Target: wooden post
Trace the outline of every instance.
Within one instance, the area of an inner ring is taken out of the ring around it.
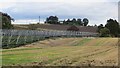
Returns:
[[[3,36],[2,29],[0,29],[0,49],[2,49],[2,42]]]
[[[10,37],[9,37],[7,46],[9,46],[12,36],[12,33]]]
[[[26,36],[27,36],[27,31],[26,31],[24,35],[24,44],[26,44],[27,38]],[[25,35],[25,34],[26,34],[26,35]]]
[[[20,34],[17,38],[16,45],[18,45],[19,40],[20,36]]]
[[[17,38],[16,45],[18,45],[20,36],[22,34],[19,33]],[[19,32],[19,31],[18,30],[18,32]]]

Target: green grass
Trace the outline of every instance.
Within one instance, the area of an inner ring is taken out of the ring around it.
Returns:
[[[12,49],[6,50],[8,49],[1,51],[4,52],[9,52],[12,51],[10,52],[15,51],[21,51],[32,50],[43,49],[41,48],[25,48],[21,49]]]
[[[84,38],[81,40],[76,44],[73,46],[78,46],[83,45],[93,39],[88,38]]]
[[[3,52],[2,57],[2,63],[4,64],[1,64],[5,66],[12,65],[24,65],[28,64],[29,65],[33,65],[31,64],[35,62],[40,63],[42,63],[42,65],[64,65],[75,64],[77,62],[83,61],[83,60],[88,58],[85,56],[88,56],[89,60],[90,58],[92,59],[94,58],[92,57],[97,58],[101,56],[102,57],[107,55],[107,52],[104,51],[108,50],[105,48],[111,48],[111,49],[113,48],[114,50],[114,47],[102,46],[100,45],[103,45],[99,43],[101,43],[101,39],[97,38],[99,39],[82,38],[80,39],[82,40],[78,40],[75,45],[74,43],[72,47],[71,45],[73,44],[69,45],[66,45],[62,44],[62,46],[56,46],[44,48],[40,47],[39,48],[37,47],[25,47],[19,48],[7,49],[3,49],[2,54]],[[111,40],[112,39],[105,40],[107,39],[103,39],[102,43],[103,42],[107,41],[112,44],[114,44],[112,43],[117,44],[114,42],[118,40],[115,39]],[[89,43],[87,42],[90,42],[93,41],[97,43],[93,43],[93,46],[89,46]],[[33,46],[35,46],[34,44]],[[87,46],[84,46],[85,45]],[[95,51],[96,50],[98,51]],[[91,56],[92,55],[94,56]]]
[[[41,52],[40,48],[24,48],[26,49],[22,49],[8,50],[4,50],[3,53],[8,52],[13,52],[13,54],[7,54],[3,55],[5,54],[2,55],[3,59],[3,64],[4,62],[6,66],[7,63],[8,65],[11,64],[19,64],[29,62],[38,61],[38,59],[33,57],[39,56],[43,56],[49,58],[49,59],[54,57],[55,56],[59,54],[55,53],[54,54],[55,50],[54,49],[50,50],[52,49],[48,50],[50,49],[46,50],[42,50]],[[33,53],[29,52],[25,52],[27,51],[31,51],[29,50],[38,51],[38,52]],[[14,52],[18,52],[18,53],[17,54],[14,54]],[[23,53],[19,53],[19,52],[21,52]],[[39,60],[40,62],[40,59]],[[10,62],[11,62],[11,63],[10,64]]]

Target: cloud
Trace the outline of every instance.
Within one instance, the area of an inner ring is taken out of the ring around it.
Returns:
[[[114,2],[111,0],[110,1],[109,3],[108,0],[90,0],[86,2],[84,1],[86,0],[75,0],[77,1],[72,0],[68,2],[67,0],[51,0],[53,1],[49,0],[50,1],[44,0],[38,0],[34,2],[31,2],[34,0],[32,0],[28,2],[26,1],[28,0],[26,0],[23,2],[19,2],[15,0],[12,1],[16,1],[11,3],[6,2],[4,2],[4,5],[3,5],[1,10],[4,12],[8,13],[9,14],[14,18],[16,19],[16,24],[18,20],[18,22],[22,22],[29,19],[33,20],[38,18],[38,16],[42,16],[41,17],[44,21],[46,17],[52,15],[57,15],[60,19],[73,18],[79,18],[83,19],[85,17],[89,19],[90,20],[90,24],[98,24],[102,23],[105,24],[107,19],[112,18],[117,19],[118,17],[118,13],[117,0],[115,1],[117,2]],[[8,3],[9,6],[7,6],[7,3]],[[38,1],[40,1],[42,2],[36,2]],[[45,1],[46,2],[43,2],[41,1]]]
[[[26,19],[22,20],[24,19],[18,19],[20,20],[15,20],[17,21],[11,23],[15,24],[29,24],[38,23],[38,20],[36,19]],[[44,23],[42,20],[40,23]]]
[[[70,2],[74,3],[72,2],[118,2],[120,0],[10,0],[10,2]],[[8,0],[0,0],[0,2],[9,2]]]

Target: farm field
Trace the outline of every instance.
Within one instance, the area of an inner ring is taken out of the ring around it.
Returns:
[[[118,38],[55,38],[53,39],[49,39],[41,41],[35,42],[34,43],[19,47],[15,48],[7,49],[3,49],[2,52],[2,65],[5,66],[19,66],[17,65],[26,66],[60,66],[117,66],[118,64],[118,48],[117,44],[118,42]]]

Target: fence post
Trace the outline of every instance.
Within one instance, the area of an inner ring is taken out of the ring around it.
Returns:
[[[2,42],[3,36],[2,29],[0,29],[0,49],[2,49]],[[2,53],[2,52],[1,51],[1,53]]]
[[[30,34],[31,38],[31,42],[33,42],[32,31],[31,29]]]
[[[17,37],[16,45],[17,45],[19,41],[20,35]]]
[[[20,33],[19,33],[17,38],[16,45],[18,45],[20,36]]]
[[[26,44],[27,39],[26,34],[27,36],[27,30],[24,35],[24,44]]]
[[[7,46],[9,46],[12,36],[12,33],[10,37],[9,37]]]

